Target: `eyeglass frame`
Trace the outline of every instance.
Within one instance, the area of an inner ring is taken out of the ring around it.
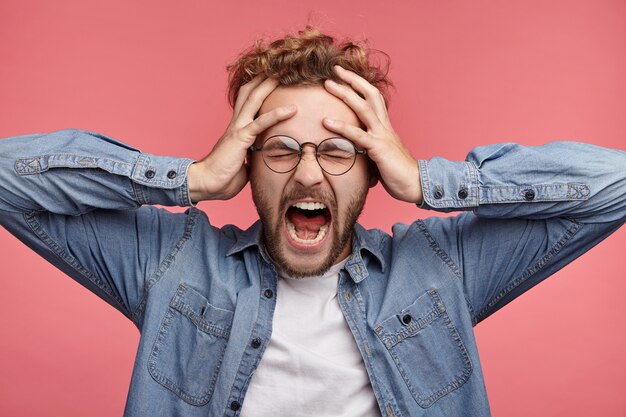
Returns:
[[[326,174],[333,176],[340,176],[345,174],[351,170],[355,163],[358,155],[366,155],[368,151],[358,149],[351,140],[341,137],[331,137],[324,139],[317,144],[309,141],[301,143],[296,139],[290,136],[282,134],[273,135],[265,139],[262,145],[257,147],[253,145],[249,147],[249,152],[261,152],[261,154],[264,164],[273,172],[281,174],[285,174],[295,170],[302,160],[304,146],[308,145],[313,146],[315,153],[315,158],[318,165]],[[351,144],[354,149],[354,158],[351,165],[343,172],[339,174],[334,174],[329,172],[325,169],[323,167],[319,160],[320,155],[318,151],[319,146],[326,141],[332,139],[341,139],[346,141]],[[298,157],[298,162],[290,169],[286,171],[277,171],[271,167],[269,165],[263,156],[262,152],[266,142],[275,137],[286,137],[294,140],[294,142],[298,144],[299,148]]]

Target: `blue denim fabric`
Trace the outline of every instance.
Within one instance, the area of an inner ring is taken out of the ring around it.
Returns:
[[[269,340],[276,297],[277,274],[260,244],[261,223],[244,231],[234,226],[213,227],[204,213],[193,207],[178,215],[150,205],[190,205],[185,173],[192,160],[150,155],[99,134],[70,130],[0,140],[0,223],[39,254],[127,316],[140,330],[141,336],[126,407],[125,416],[237,416],[249,383]],[[626,152],[565,141],[532,148],[508,143],[475,148],[462,163],[438,158],[419,162],[424,192],[424,208],[442,211],[463,210],[457,217],[435,217],[394,226],[392,235],[356,225],[352,254],[340,274],[337,299],[361,352],[382,416],[489,416],[489,408],[473,330],[473,326],[598,243],[624,223],[626,215]],[[263,344],[251,343],[258,337]]]

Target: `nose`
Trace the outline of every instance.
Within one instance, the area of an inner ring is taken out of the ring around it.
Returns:
[[[316,149],[312,143],[303,144],[302,155],[298,165],[297,166],[294,173],[294,180],[296,181],[305,187],[311,187],[320,183],[323,181],[324,177],[323,171],[317,161],[315,153],[316,153]]]

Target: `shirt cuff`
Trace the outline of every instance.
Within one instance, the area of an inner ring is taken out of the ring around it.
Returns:
[[[130,176],[133,183],[138,203],[152,205],[157,204],[167,206],[177,205],[178,206],[193,206],[190,199],[187,178],[187,172],[190,165],[196,161],[186,158],[176,158],[142,153],[139,156]]]
[[[423,198],[420,208],[446,212],[450,211],[467,210],[478,207],[480,195],[478,169],[472,162],[462,161],[450,161],[440,157],[436,157],[430,160],[418,160]]]

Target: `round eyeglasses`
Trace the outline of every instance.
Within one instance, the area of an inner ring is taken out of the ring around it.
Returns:
[[[350,170],[355,163],[357,155],[365,155],[367,151],[356,149],[353,143],[348,139],[337,137],[326,139],[317,144],[310,142],[305,142],[301,144],[295,139],[291,137],[283,135],[276,135],[267,138],[260,147],[251,146],[249,149],[253,152],[261,152],[262,157],[265,164],[269,169],[277,173],[287,173],[295,169],[301,160],[304,146],[309,145],[315,148],[315,154],[317,162],[323,171],[330,175],[337,176],[344,174]]]

